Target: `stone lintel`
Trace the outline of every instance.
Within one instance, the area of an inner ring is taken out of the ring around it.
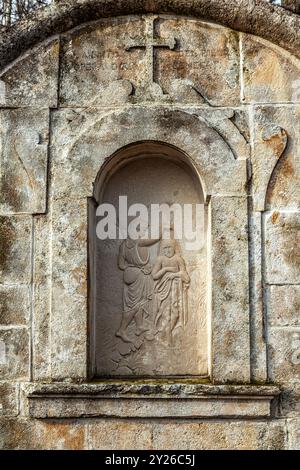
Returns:
[[[218,385],[182,383],[170,382],[165,384],[149,383],[104,382],[96,384],[85,384],[77,385],[60,383],[43,385],[31,384],[26,385],[25,392],[29,400],[29,416],[36,418],[72,418],[87,417],[132,418],[229,418],[233,419],[262,418],[271,417],[275,413],[277,400],[280,390],[277,386],[231,385]]]

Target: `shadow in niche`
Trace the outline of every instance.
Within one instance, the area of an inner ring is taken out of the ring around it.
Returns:
[[[201,380],[208,376],[208,346],[207,303],[208,279],[207,256],[207,209],[203,185],[190,159],[181,151],[167,144],[149,141],[136,143],[122,149],[110,158],[99,171],[94,186],[94,198],[89,199],[89,296],[90,376],[91,380],[115,378],[142,379],[153,377],[173,380],[177,377]],[[138,214],[145,223],[143,231],[154,224],[150,216],[153,205],[174,205],[179,210],[171,224],[171,235],[165,239],[142,235],[138,241],[124,233],[129,228]],[[173,232],[181,213],[184,221],[190,219],[196,228],[196,205],[204,212],[201,236],[202,244],[192,249],[185,233],[177,240]],[[117,209],[113,239],[100,240],[97,234],[103,218],[96,215],[99,204],[109,204]],[[126,210],[120,211],[120,196],[127,202]],[[143,212],[136,204],[142,204],[147,210]],[[183,212],[188,205],[193,212]],[[134,214],[133,209],[139,209],[139,213]],[[126,222],[124,218],[129,209]],[[119,238],[121,228],[122,238]]]

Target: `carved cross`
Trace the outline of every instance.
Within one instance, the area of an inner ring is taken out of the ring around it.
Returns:
[[[176,40],[174,37],[166,39],[158,38],[155,37],[154,24],[155,18],[150,19],[146,19],[146,37],[133,40],[126,48],[126,51],[129,51],[133,49],[145,49],[146,54],[147,66],[148,70],[147,85],[150,86],[155,81],[154,72],[154,56],[155,48],[166,48],[174,51],[176,44]]]

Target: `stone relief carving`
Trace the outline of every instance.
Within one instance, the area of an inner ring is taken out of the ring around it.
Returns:
[[[135,339],[144,333],[144,340],[153,340],[161,335],[165,337],[168,343],[172,343],[174,331],[178,328],[184,328],[188,321],[188,292],[190,280],[184,260],[181,255],[178,242],[174,239],[160,240],[159,254],[151,265],[148,247],[157,243],[157,240],[135,240],[127,239],[120,245],[118,265],[123,272],[123,304],[122,321],[116,335],[126,343],[136,343]],[[134,337],[128,337],[127,329],[131,322],[135,322]]]

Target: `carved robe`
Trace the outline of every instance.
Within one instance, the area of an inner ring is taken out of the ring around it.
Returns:
[[[145,261],[141,259],[138,249],[138,241],[132,241],[133,245],[130,247],[126,241],[120,246],[120,254],[123,258],[126,264],[124,272],[123,308],[125,312],[137,309],[142,309],[149,314],[149,305],[152,299],[153,285],[151,274],[151,266],[149,263],[149,252]]]
[[[154,291],[155,293],[155,305],[156,315],[155,324],[158,325],[161,320],[165,325],[166,321],[171,321],[172,331],[174,331],[177,327],[186,326],[188,318],[187,317],[188,313],[187,294],[188,284],[184,283],[181,278],[174,278],[171,273],[166,273],[162,278],[155,283]],[[169,311],[169,318],[160,318]]]

